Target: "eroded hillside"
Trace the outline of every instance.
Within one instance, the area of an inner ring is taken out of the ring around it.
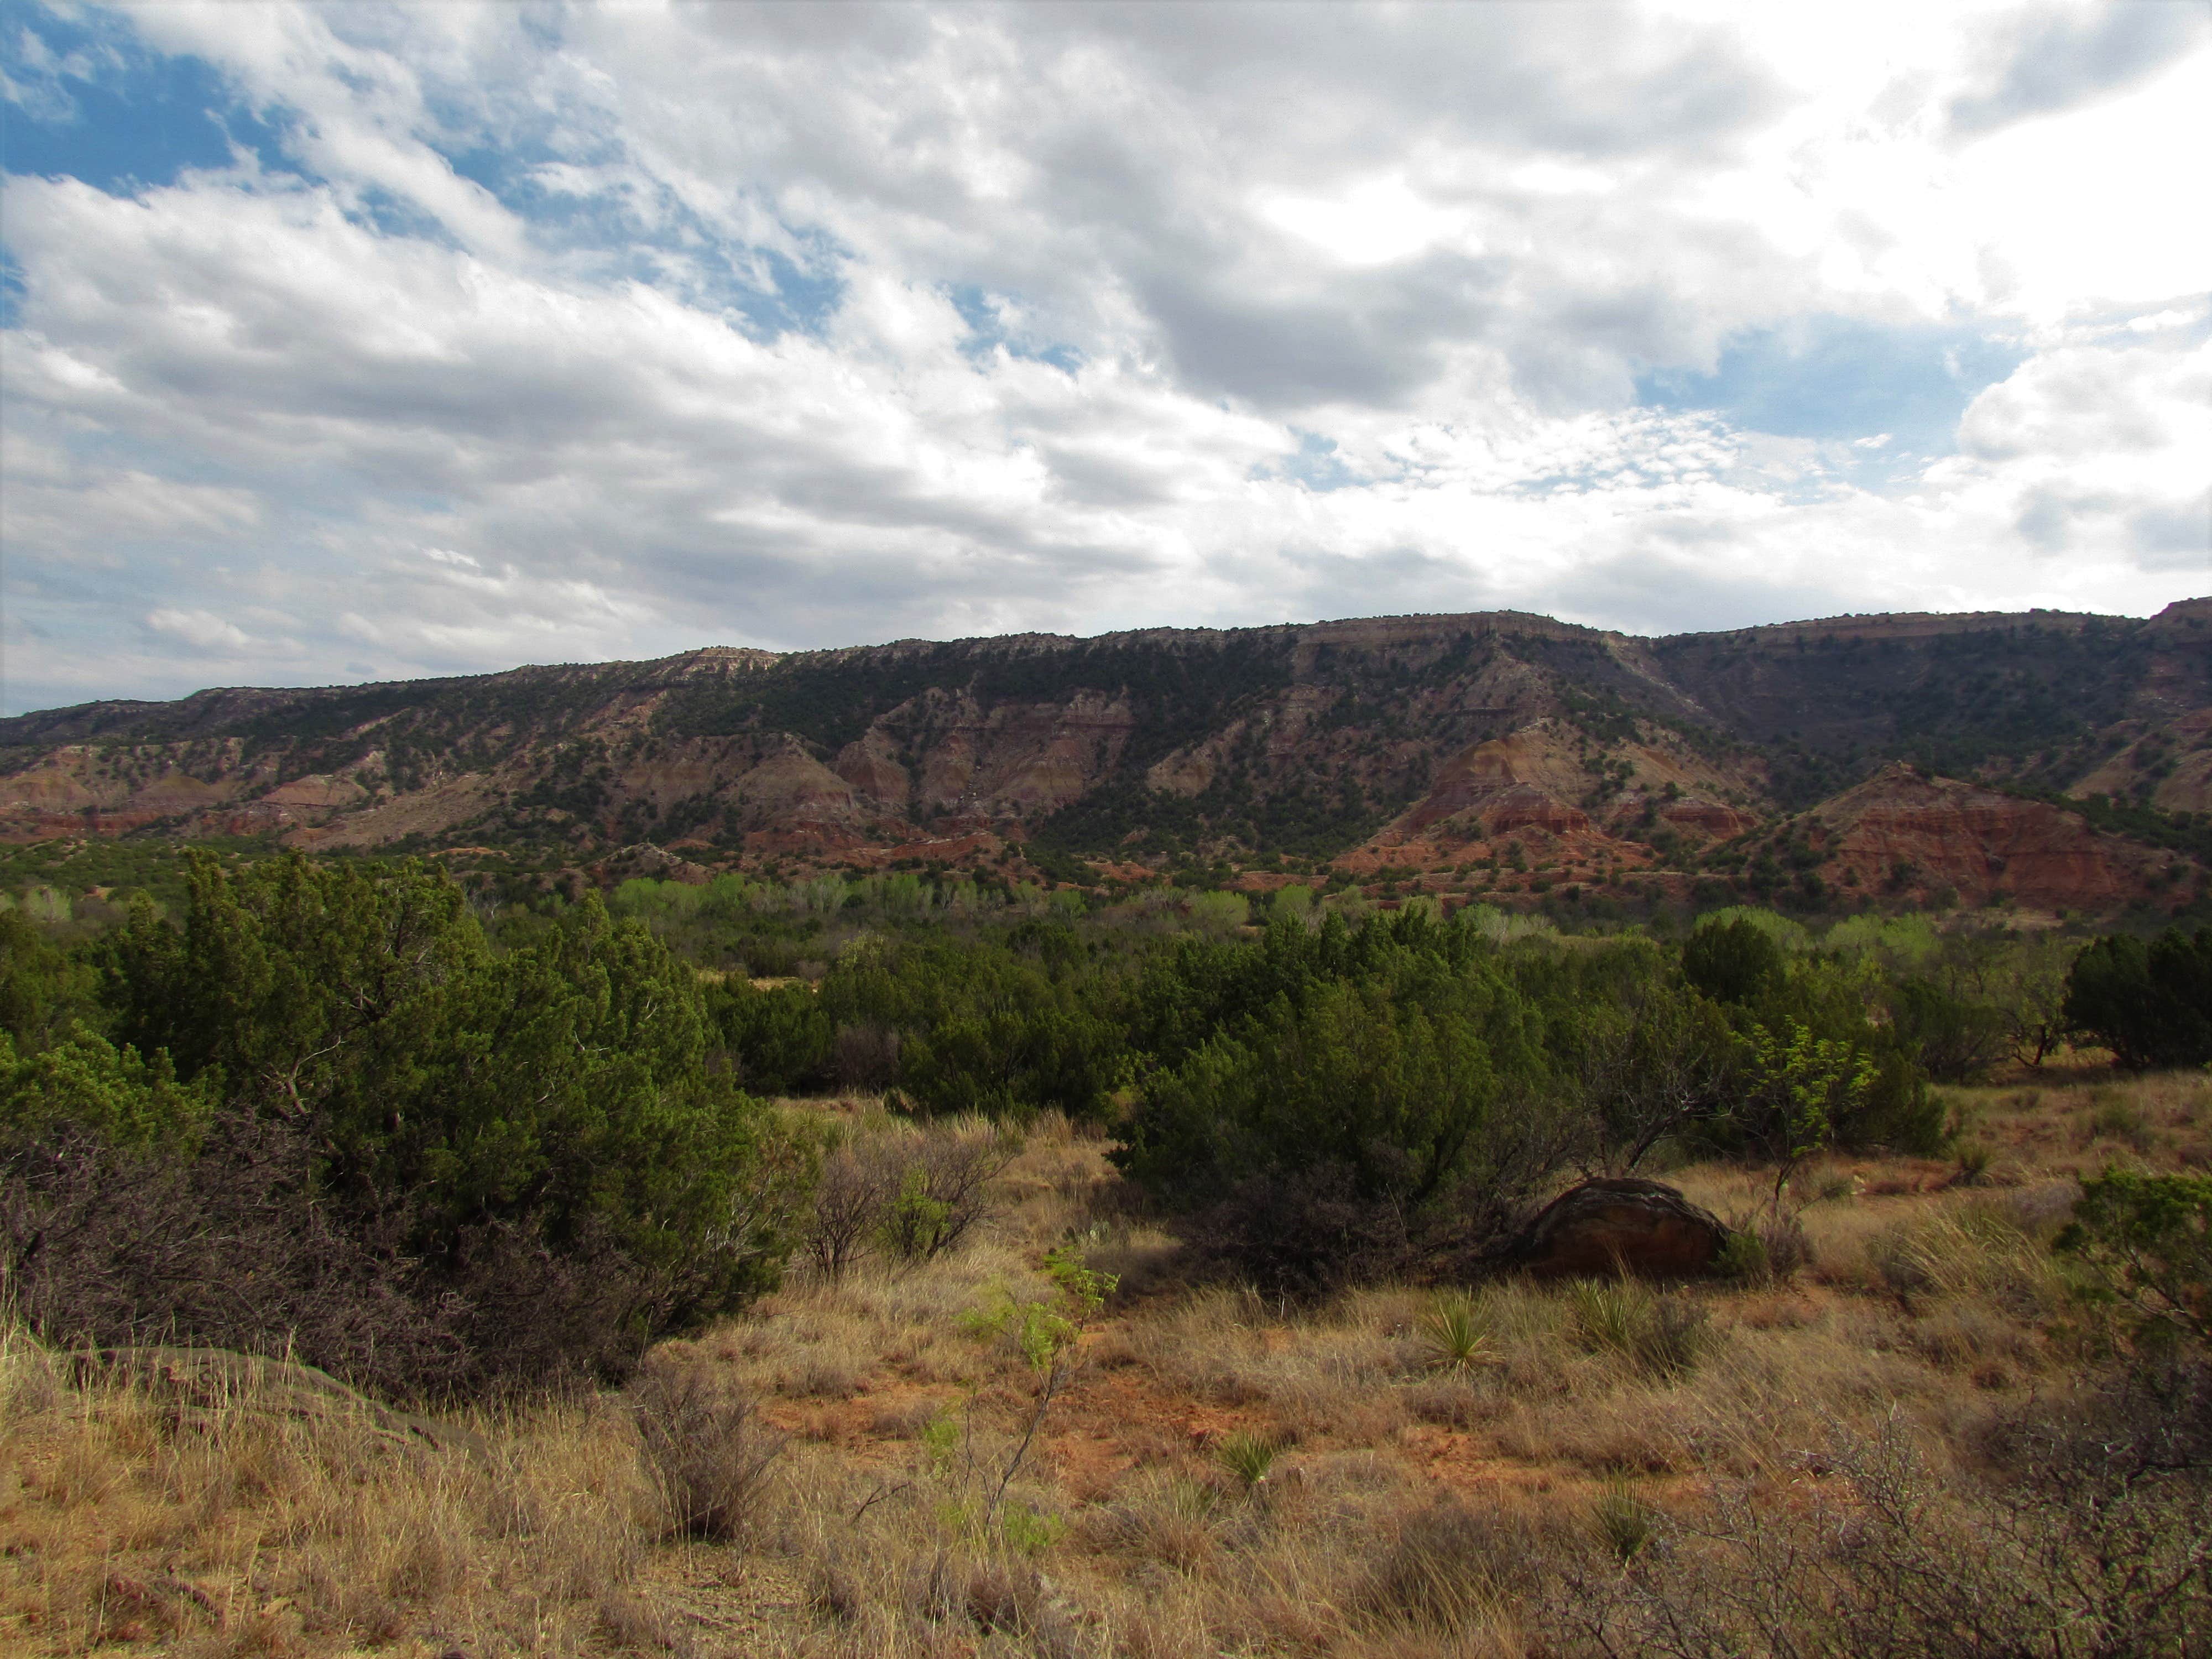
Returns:
[[[687,864],[1042,863],[1127,874],[1195,865],[1267,874],[1309,868],[1418,882],[1473,875],[1493,889],[1630,884],[1667,890],[1702,879],[1816,896],[1828,887],[2096,909],[2172,896],[2191,885],[2212,799],[2212,600],[2191,600],[2146,621],[2055,613],[1853,617],[1647,640],[1513,613],[1400,617],[1227,631],[1161,629],[1085,640],[1040,635],[791,654],[712,648],[653,662],[530,668],[479,678],[301,690],[214,690],[172,703],[98,703],[0,720],[0,831],[16,840],[90,833],[273,833],[308,848],[491,849],[575,866],[650,847]]]

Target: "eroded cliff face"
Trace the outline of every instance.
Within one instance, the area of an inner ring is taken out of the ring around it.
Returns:
[[[1112,861],[1127,872],[1192,854],[1249,866],[1285,854],[1360,871],[1510,866],[1571,881],[1661,867],[1784,832],[1819,851],[1826,878],[1889,891],[1905,866],[1917,887],[2075,909],[2108,908],[2170,889],[2169,858],[2022,794],[2097,795],[2179,813],[2212,811],[2212,601],[2188,601],[2147,622],[2063,615],[1858,617],[1645,641],[1513,613],[1382,618],[1251,630],[1157,630],[1083,641],[1039,635],[787,655],[716,648],[650,663],[527,669],[471,679],[307,690],[218,690],[172,704],[93,704],[0,722],[0,835],[276,833],[302,847],[529,847],[585,861],[620,846],[659,845],[692,867],[761,857],[870,863],[906,855],[998,858],[1024,843]]]
[[[2170,856],[2093,829],[2079,813],[1896,764],[1809,813],[1834,874],[1855,876],[1867,891],[1909,890],[1920,897],[1948,889],[1966,903],[1982,903],[2002,895],[2041,908],[2105,911],[2164,890]]]

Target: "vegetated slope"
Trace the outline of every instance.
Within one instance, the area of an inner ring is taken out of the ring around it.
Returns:
[[[2021,845],[2071,848],[2032,882],[2038,902],[2105,906],[2171,890],[2212,811],[2212,600],[2193,599],[2146,621],[2057,613],[1864,617],[1648,641],[1516,613],[1397,617],[1225,631],[1158,629],[1080,640],[1039,635],[797,653],[709,648],[655,662],[536,668],[466,678],[299,690],[212,690],[173,703],[106,702],[0,720],[0,830],[13,838],[155,829],[189,834],[273,831],[301,846],[364,848],[486,847],[580,863],[648,842],[704,863],[769,858],[878,864],[906,856],[1086,858],[1114,868],[1328,862],[1354,872],[1468,867],[1602,880],[1668,869],[1803,889],[1810,871],[1872,884],[2027,895],[2011,869]],[[1934,775],[1999,786],[1930,830],[1921,781]]]

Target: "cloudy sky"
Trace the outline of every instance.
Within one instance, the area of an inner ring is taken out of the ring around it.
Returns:
[[[9,0],[0,9],[6,174],[0,224],[6,710],[228,684],[325,683],[659,653],[707,642],[796,647],[1036,629],[1067,632],[1509,607],[1654,634],[1875,610],[2050,606],[2141,614],[2212,589],[2212,223],[2199,194],[2212,138],[2212,5],[2189,0],[2076,5],[1075,4],[1011,6],[164,3],[137,8]]]

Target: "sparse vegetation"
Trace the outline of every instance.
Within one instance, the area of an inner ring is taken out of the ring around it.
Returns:
[[[419,868],[272,861],[204,866],[174,919],[0,916],[0,1223],[13,1297],[0,1374],[0,1630],[32,1651],[1097,1655],[1934,1652],[2193,1652],[2212,1622],[2205,1288],[2212,1074],[2119,1069],[2063,1045],[1929,1077],[1943,1021],[1900,1018],[1917,981],[1984,1009],[2008,994],[2007,945],[1877,920],[1823,931],[1770,913],[1725,915],[1676,942],[1419,905],[1364,915],[1305,888],[1269,911],[1158,899],[1089,910],[1037,897],[951,912],[935,882],[666,897],[657,882],[559,907],[483,905]],[[1584,1170],[1653,1172],[1735,1229],[1717,1273],[1543,1279],[1500,1269],[1492,1247]],[[732,961],[787,933],[808,970],[759,986]],[[830,1091],[859,1032],[872,1088]],[[812,1091],[763,1102],[738,1085],[769,1078]]]
[[[1783,1637],[1810,1650],[1939,1652],[1961,1626],[2028,1644],[2065,1631],[2087,1651],[2186,1651],[2212,1609],[2204,1567],[2203,1377],[2190,1338],[2131,1360],[2132,1307],[2079,1297],[2075,1255],[2051,1247],[2069,1218],[2092,1091],[2118,1090],[2181,1152],[2212,1139],[2212,1087],[2193,1074],[2112,1085],[2091,1074],[1976,1097],[1998,1184],[1962,1190],[1931,1160],[1849,1153],[1828,1166],[1851,1179],[1803,1211],[1817,1264],[1792,1285],[1754,1279],[1671,1287],[1495,1283],[1475,1304],[1382,1283],[1300,1304],[1173,1281],[1095,1316],[1076,1382],[1059,1391],[1017,1464],[1039,1386],[1016,1316],[975,1334],[975,1310],[1063,1308],[1042,1252],[1071,1235],[1094,1260],[1134,1259],[1104,1142],[1054,1116],[1038,1119],[994,1182],[996,1219],[922,1266],[876,1252],[830,1279],[809,1267],[732,1319],[662,1347],[627,1391],[459,1415],[443,1443],[395,1432],[366,1402],[304,1413],[282,1367],[231,1388],[216,1410],[179,1409],[150,1374],[93,1371],[18,1332],[6,1348],[5,1454],[20,1480],[0,1517],[15,1547],[0,1559],[13,1639],[41,1651],[287,1645],[307,1654],[459,1644],[472,1651],[919,1654],[951,1641],[1082,1654],[1202,1655],[1271,1642],[1351,1656],[1419,1640],[1504,1653],[1738,1652]],[[1753,1201],[1764,1176],[1726,1160],[1673,1172],[1701,1203]],[[1670,1300],[1704,1314],[1691,1364],[1645,1357],[1659,1307]],[[1478,1306],[1488,1359],[1439,1364],[1435,1316]],[[839,1109],[848,1146],[910,1133],[855,1103]],[[1820,1544],[1849,1516],[1864,1542],[1840,1555]]]

